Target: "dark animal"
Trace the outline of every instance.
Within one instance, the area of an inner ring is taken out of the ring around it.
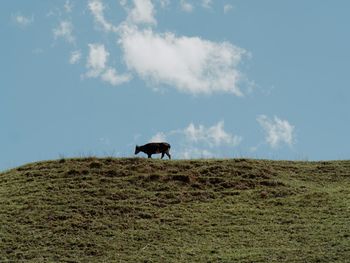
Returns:
[[[140,151],[143,152],[148,155],[148,158],[151,158],[152,154],[157,154],[161,153],[162,154],[161,158],[163,158],[165,153],[167,155],[169,159],[171,159],[171,155],[170,155],[169,151],[171,147],[169,143],[163,142],[155,143],[155,142],[153,143],[149,143],[142,146],[136,146],[135,151],[135,155],[139,153]]]

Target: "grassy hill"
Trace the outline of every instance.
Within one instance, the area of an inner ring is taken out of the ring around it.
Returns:
[[[29,164],[0,174],[0,261],[61,262],[350,262],[350,161],[314,162],[299,162],[238,159],[226,160],[207,160],[169,161],[141,159],[85,158],[81,159],[65,159]]]

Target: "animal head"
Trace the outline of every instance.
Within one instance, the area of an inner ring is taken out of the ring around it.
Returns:
[[[136,145],[135,150],[135,155],[139,153],[140,151],[140,147]]]

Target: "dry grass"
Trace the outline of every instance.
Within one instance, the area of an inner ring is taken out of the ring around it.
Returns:
[[[302,162],[251,160],[244,159],[218,160],[165,161],[143,159],[83,158],[79,159],[67,159],[29,164],[0,174],[0,261],[61,262],[296,262],[350,262],[350,161],[316,162]]]

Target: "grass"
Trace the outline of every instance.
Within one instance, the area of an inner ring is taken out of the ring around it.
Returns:
[[[0,261],[58,262],[350,262],[350,161],[311,162],[274,161],[241,159],[219,160],[166,160],[95,158],[63,159],[29,164],[0,174]]]

